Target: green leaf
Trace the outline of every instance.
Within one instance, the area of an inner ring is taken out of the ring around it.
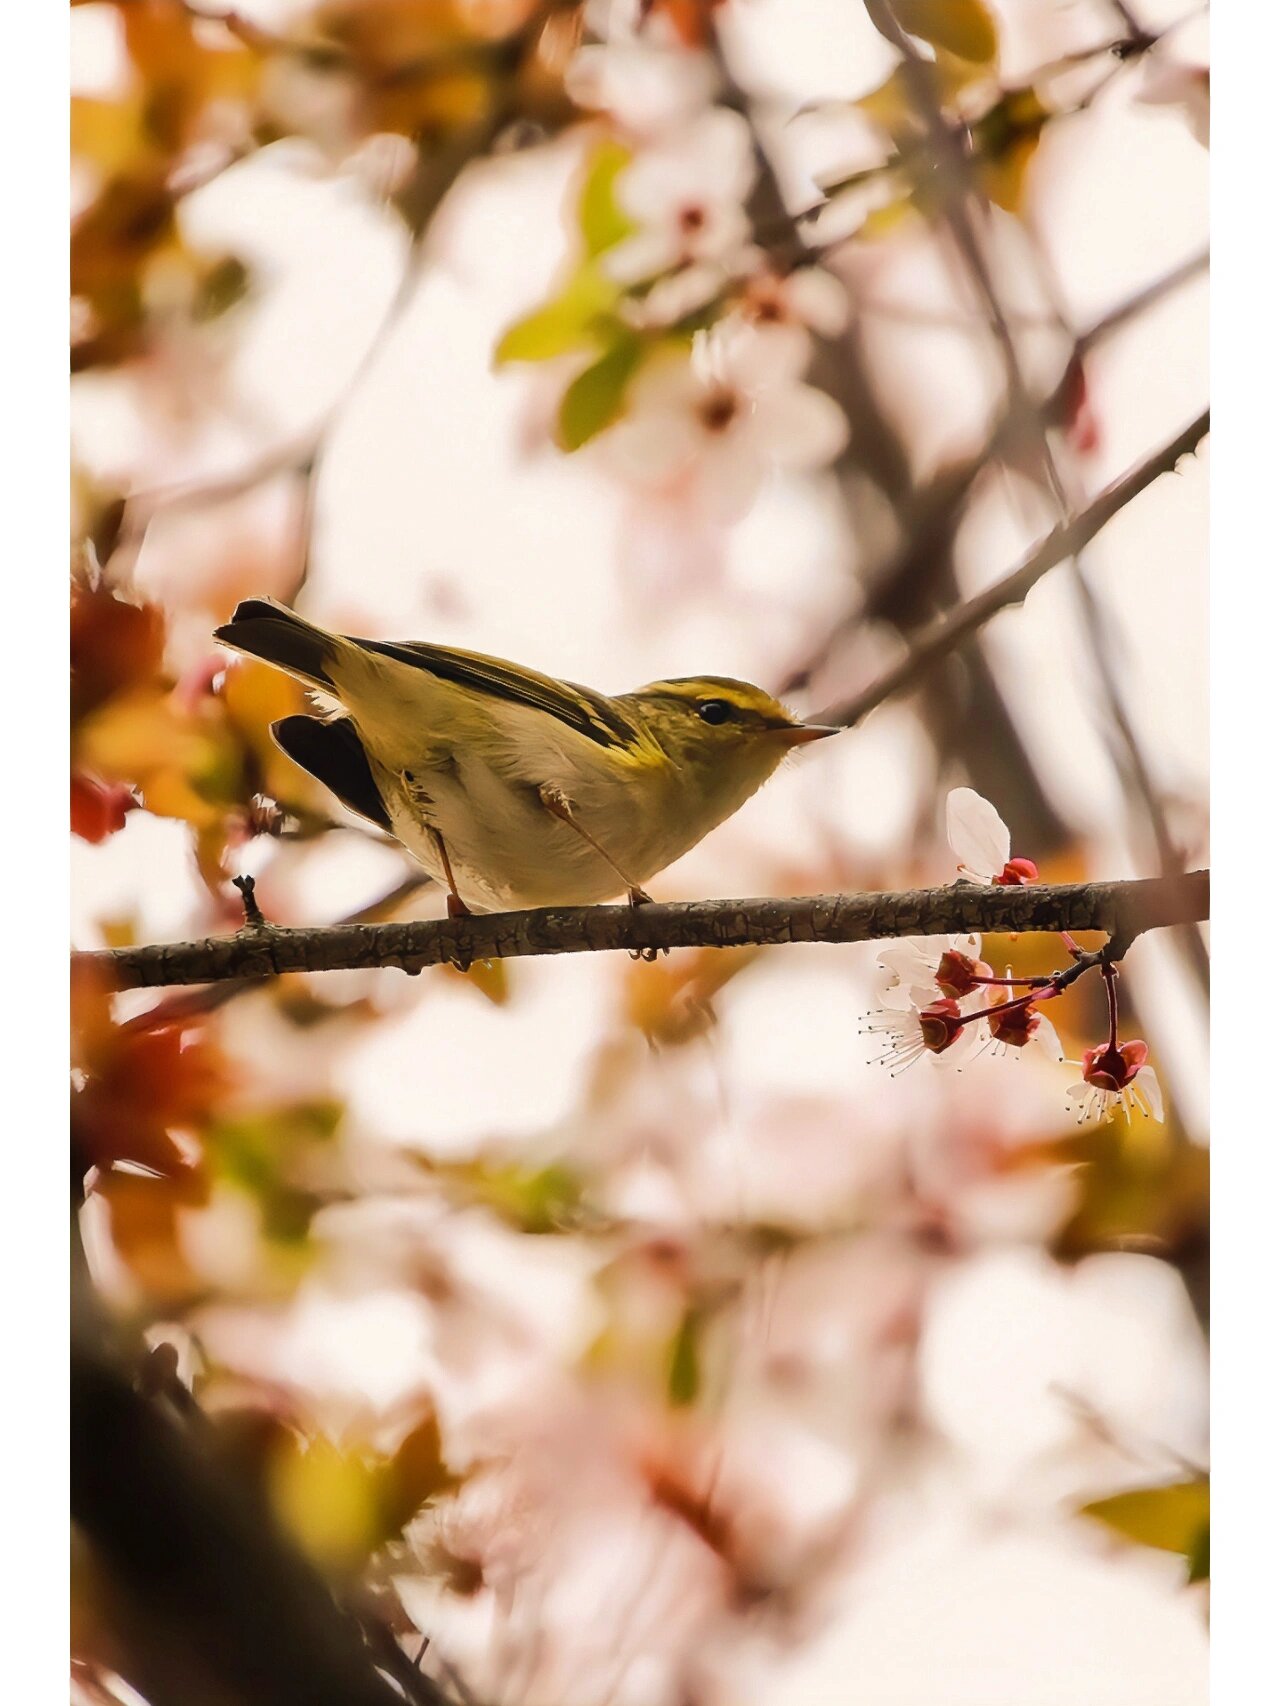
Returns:
[[[987,64],[995,59],[999,44],[995,23],[982,0],[891,0],[892,9],[903,29],[908,33],[969,62]]]
[[[638,336],[624,331],[614,344],[571,383],[561,401],[558,422],[558,435],[561,448],[571,451],[581,447],[615,421],[623,411],[627,387],[643,357],[645,345]]]
[[[443,1181],[451,1194],[470,1204],[484,1205],[506,1222],[532,1235],[561,1232],[581,1209],[583,1190],[581,1181],[567,1167],[554,1163],[532,1171],[514,1163],[492,1162],[483,1158],[473,1161],[433,1166],[431,1172]]]
[[[602,319],[606,329],[612,323],[606,318],[618,299],[619,288],[595,263],[584,263],[560,294],[510,327],[499,342],[494,358],[499,365],[514,361],[531,362],[543,361],[601,342]]]
[[[1188,1560],[1190,1581],[1203,1579],[1208,1576],[1209,1554],[1210,1486],[1206,1476],[1189,1480],[1135,1490],[1093,1502],[1082,1507],[1081,1513],[1138,1543],[1158,1549],[1183,1554]]]
[[[668,1394],[671,1404],[676,1407],[685,1407],[696,1401],[701,1385],[699,1339],[702,1323],[701,1312],[691,1309],[685,1313],[673,1342],[668,1379]]]
[[[588,256],[595,257],[618,243],[633,232],[635,225],[618,205],[615,192],[617,178],[631,161],[631,152],[614,139],[605,139],[596,149],[590,159],[578,202],[578,219]]]

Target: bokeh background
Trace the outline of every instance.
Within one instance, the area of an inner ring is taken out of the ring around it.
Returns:
[[[81,948],[234,929],[241,873],[278,924],[441,913],[441,893],[271,747],[266,724],[303,703],[291,683],[220,653],[209,636],[242,596],[269,592],[348,632],[459,643],[614,691],[684,672],[744,676],[811,712],[860,692],[929,618],[1002,576],[1058,521],[1194,420],[1206,402],[1207,16],[1195,6],[1080,0],[657,0],[653,6],[404,0],[222,6],[125,0],[72,7],[73,942]],[[1076,1123],[1069,1067],[1030,1052],[886,1075],[861,1027],[879,999],[875,947],[679,952],[651,966],[612,956],[281,979],[269,987],[122,997],[76,984],[73,1189],[84,1260],[78,1307],[177,1412],[193,1394],[220,1457],[366,1630],[387,1629],[446,1697],[495,1703],[1043,1706],[1204,1700],[1207,1598],[1207,1166],[1204,944],[1176,933],[1143,937],[1123,965],[1124,1030],[1150,1043],[1167,1117]],[[1206,443],[907,697],[791,763],[741,813],[650,886],[659,898],[899,887],[950,880],[942,800],[955,784],[982,790],[1050,881],[1207,863]],[[73,1547],[73,1687],[84,1702],[163,1697],[152,1631],[83,1535]],[[1053,1015],[1070,1058],[1105,1034],[1100,992],[1081,984]],[[1062,963],[1054,941],[987,939],[986,958],[1025,972]],[[885,13],[959,141],[954,160],[930,130]],[[709,393],[734,398],[728,431],[705,428]],[[219,1700],[194,1657],[187,1698]],[[977,253],[956,245],[954,188]]]

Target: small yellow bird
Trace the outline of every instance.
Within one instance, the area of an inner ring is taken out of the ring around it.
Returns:
[[[338,702],[342,713],[330,718],[291,716],[271,726],[280,748],[354,811],[393,835],[447,889],[449,913],[592,903],[626,892],[633,905],[649,899],[641,886],[738,809],[771,775],[789,749],[840,731],[798,720],[761,688],[720,676],[665,680],[615,698],[482,654],[420,643],[397,643],[334,635],[270,598],[241,601],[230,623],[214,631],[224,646],[264,660]]]

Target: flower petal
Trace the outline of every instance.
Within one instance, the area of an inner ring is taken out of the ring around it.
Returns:
[[[1062,1062],[1065,1057],[1061,1042],[1054,1026],[1043,1013],[1038,1013],[1039,1022],[1032,1036],[1032,1042],[1038,1046],[1055,1062]]]
[[[715,106],[689,127],[685,147],[702,169],[703,179],[708,189],[724,200],[742,202],[751,191],[757,174],[750,127],[741,115],[727,107]]]
[[[988,880],[1003,870],[1012,850],[1010,833],[993,805],[970,787],[950,790],[946,803],[946,833],[948,842],[959,861],[981,877]]]
[[[760,398],[756,418],[756,437],[762,451],[771,461],[786,469],[801,470],[826,466],[836,458],[848,442],[849,424],[843,411],[831,397],[813,387],[791,383]]]
[[[1164,1107],[1162,1091],[1158,1078],[1153,1067],[1148,1065],[1141,1068],[1132,1082],[1133,1089],[1138,1091],[1149,1108],[1151,1118],[1163,1124],[1164,1118]]]
[[[788,308],[800,320],[822,336],[833,337],[844,329],[849,320],[849,300],[844,285],[832,274],[819,267],[802,267],[793,272],[785,282],[785,295]]]
[[[600,263],[609,276],[623,284],[638,284],[657,277],[677,265],[681,258],[680,248],[673,232],[666,226],[656,224],[641,229],[608,250],[600,258]]]
[[[748,432],[740,429],[711,439],[704,435],[698,462],[698,496],[702,509],[712,519],[726,524],[741,519],[753,504],[768,473],[768,466],[753,449]]]

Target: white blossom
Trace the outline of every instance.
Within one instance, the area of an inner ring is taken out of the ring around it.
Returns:
[[[835,401],[800,380],[795,348],[719,329],[698,339],[690,359],[673,356],[643,370],[632,388],[626,416],[603,439],[623,476],[650,487],[670,489],[691,481],[696,506],[720,521],[732,521],[746,512],[772,468],[800,470],[824,466],[837,455],[847,440],[848,424]]]
[[[639,229],[606,253],[605,264],[613,276],[626,284],[642,283],[680,266],[703,261],[718,261],[746,246],[751,232],[744,204],[756,177],[750,129],[739,113],[715,107],[642,152],[618,177],[616,191],[619,205]]]

